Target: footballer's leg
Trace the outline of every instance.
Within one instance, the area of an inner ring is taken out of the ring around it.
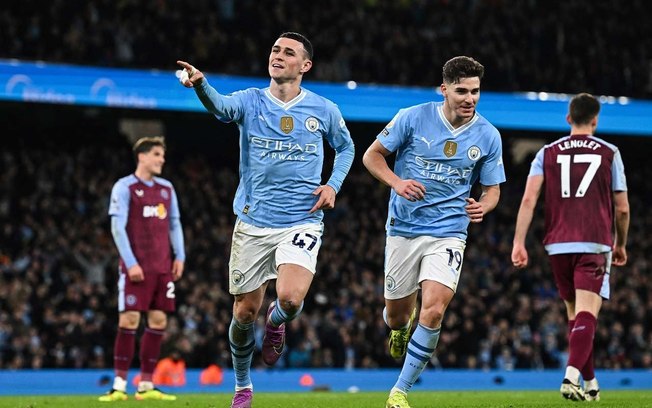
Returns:
[[[584,391],[580,386],[580,370],[586,366],[588,360],[591,356],[593,348],[593,341],[597,319],[596,318],[602,303],[602,298],[598,294],[588,290],[576,288],[575,295],[575,322],[569,337],[569,355],[566,372],[560,390],[563,397],[567,399],[578,400],[585,400],[586,398]],[[584,273],[576,270],[575,274],[577,285],[589,287],[592,276],[587,279],[584,277],[591,274]],[[598,395],[598,391],[594,389],[596,397]],[[594,258],[601,259],[593,254],[588,254],[594,256]]]
[[[135,350],[135,344],[136,330],[140,321],[140,312],[132,310],[128,311],[121,311],[119,315],[118,331],[114,343],[114,367],[115,375],[112,389],[97,399],[101,402],[111,402],[127,400],[127,396],[126,391],[128,370],[131,364]]]
[[[265,325],[265,331],[262,348],[262,353],[263,361],[268,365],[274,365],[278,360],[282,354],[285,343],[285,334],[287,315],[278,304],[278,299],[271,302],[268,307],[266,314]]]
[[[274,365],[282,354],[285,343],[285,325],[299,316],[303,308],[303,302],[314,278],[316,270],[316,261],[321,244],[321,238],[323,231],[321,224],[305,224],[283,230],[274,238],[278,244],[274,252],[274,265],[277,272],[276,291],[277,299],[270,304],[267,311],[265,330],[262,347],[263,361],[268,365]]]
[[[154,369],[158,361],[162,339],[166,325],[166,316],[164,312],[160,311],[149,311],[148,325],[158,328],[147,327],[141,339],[140,357],[141,361],[141,379],[134,397],[138,400],[149,400],[174,401],[178,398],[175,395],[169,394],[155,387],[152,380]]]
[[[386,254],[384,286],[385,307],[383,311],[384,321],[391,330],[388,342],[390,355],[394,358],[398,359],[404,356],[406,352],[416,313],[417,296],[419,287],[419,270],[422,258],[417,239],[389,236],[386,239]]]
[[[610,289],[608,283],[608,277],[611,265],[611,253],[605,254],[591,255],[583,255],[581,259],[588,258],[590,267],[583,266],[578,272],[580,281],[579,286],[587,290],[579,289],[576,291],[577,301],[577,308],[579,312],[576,317],[576,325],[571,333],[575,333],[575,327],[580,324],[594,325],[591,331],[592,335],[589,344],[590,350],[586,359],[582,367],[578,367],[584,381],[584,394],[587,401],[600,401],[600,391],[594,368],[594,343],[593,341],[597,324],[597,319],[603,300],[609,298]],[[594,267],[590,260],[597,260],[596,264],[601,265],[604,261],[604,268],[597,268],[604,271],[604,274],[596,276],[596,273],[591,273]],[[582,322],[578,323],[581,317]]]
[[[267,282],[259,288],[247,293],[237,294],[235,296],[233,311],[233,317],[229,329],[229,342],[232,356],[235,378],[235,391],[231,406],[231,408],[250,408],[253,398],[253,386],[250,374],[253,355],[255,347],[254,330],[254,321],[262,304]]]
[[[153,373],[159,358],[161,346],[164,334],[167,327],[167,312],[172,313],[175,309],[175,298],[171,295],[170,290],[174,291],[174,283],[171,274],[159,274],[154,277],[145,278],[151,288],[152,299],[151,307],[147,314],[147,325],[141,338],[140,347],[141,377],[135,397],[138,400],[150,400],[175,401],[177,397],[154,387],[153,380]]]
[[[315,273],[301,265],[290,263],[284,263],[278,266],[278,276],[276,286],[278,298],[269,304],[262,347],[263,360],[268,365],[274,365],[282,354],[285,342],[285,329],[286,323],[296,319],[303,309],[303,300],[310,286]],[[288,261],[293,256],[291,251],[287,251],[283,254],[277,254],[277,263],[281,257]]]
[[[441,323],[445,309],[452,299],[454,292],[449,288],[438,282],[427,280],[422,282],[422,307],[418,324],[411,337],[408,346],[404,364],[398,379],[394,386],[390,395],[397,391],[407,394],[420,376],[435,350],[439,339]]]
[[[388,343],[390,355],[396,359],[402,358],[406,353],[413,325],[416,315],[416,307],[412,305],[412,311],[406,324],[399,328],[391,330],[390,333]],[[389,321],[387,307],[383,308],[383,317],[386,323],[390,328],[392,326]],[[416,292],[414,295],[409,297],[408,302],[411,306],[416,300]],[[390,304],[395,303],[387,299],[386,303]]]
[[[584,395],[586,401],[600,401],[600,391],[598,382],[595,373],[593,359],[593,350],[592,350],[584,366],[580,371],[582,377],[584,381]],[[569,339],[575,324],[574,316],[568,323],[568,337]],[[574,301],[572,304],[574,314]]]

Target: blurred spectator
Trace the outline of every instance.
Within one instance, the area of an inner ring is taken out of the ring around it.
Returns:
[[[652,97],[651,50],[652,25],[648,24],[652,11],[644,1],[609,1],[573,0],[558,3],[541,0],[520,1],[378,0],[326,0],[302,3],[301,7],[284,0],[262,7],[254,0],[196,0],[192,2],[161,1],[57,0],[44,5],[36,0],[7,3],[0,12],[0,58],[15,58],[90,65],[172,69],[180,56],[209,72],[249,76],[266,76],[267,67],[259,61],[269,52],[268,45],[286,27],[306,34],[320,51],[315,55],[316,69],[308,78],[321,81],[383,83],[432,86],[441,80],[440,66],[454,55],[469,55],[481,61],[488,69],[483,89],[499,91],[589,92],[594,94],[621,95],[640,97]]]
[[[67,146],[58,139],[51,144],[29,143],[29,147],[7,146],[0,152],[0,307],[0,368],[112,368],[112,345],[117,319],[116,286],[111,283],[117,272],[117,254],[110,241],[109,221],[105,215],[113,180],[132,169],[127,146],[85,139],[83,144]],[[447,328],[429,368],[453,367],[477,369],[512,368],[557,368],[566,364],[566,320],[562,304],[550,292],[554,290],[544,252],[531,251],[531,267],[517,273],[510,265],[512,231],[521,187],[527,174],[529,160],[517,165],[505,158],[508,177],[499,208],[471,235],[457,297],[450,305],[444,324]],[[399,367],[387,354],[387,332],[381,316],[383,305],[383,239],[388,191],[360,168],[353,169],[338,198],[338,210],[325,213],[325,238],[315,282],[307,298],[303,316],[289,326],[288,347],[280,366],[353,367]],[[232,299],[228,293],[227,266],[233,220],[230,201],[236,187],[237,171],[205,157],[210,148],[202,146],[203,151],[193,150],[182,157],[181,152],[166,164],[166,174],[172,175],[182,206],[188,257],[185,276],[177,286],[177,312],[170,316],[161,357],[177,352],[189,367],[229,366],[231,361],[227,338]],[[625,161],[639,164],[628,175],[632,214],[630,265],[616,269],[612,275],[612,299],[605,302],[596,334],[596,368],[652,368],[652,288],[649,263],[644,256],[652,251],[651,218],[642,199],[652,196],[651,163],[643,158],[650,150],[652,141],[637,137],[629,143],[618,141]],[[99,260],[110,259],[102,268],[106,278],[92,281],[74,253],[90,258],[85,245],[94,248]],[[532,239],[541,239],[543,216],[532,225]],[[261,367],[259,338],[253,366]],[[256,333],[262,336],[262,319]]]

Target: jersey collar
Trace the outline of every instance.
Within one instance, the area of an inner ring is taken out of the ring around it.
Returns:
[[[477,121],[479,117],[476,111],[473,117],[470,121],[463,125],[458,128],[454,128],[445,116],[443,110],[443,105],[437,105],[437,112],[442,122],[454,137],[460,134],[471,127]]]
[[[288,102],[284,102],[277,98],[271,93],[268,87],[264,92],[268,99],[275,104],[281,108],[287,110],[298,104],[300,102],[306,97],[307,93],[302,89],[300,93],[294,98]]]

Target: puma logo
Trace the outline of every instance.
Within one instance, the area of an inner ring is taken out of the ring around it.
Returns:
[[[428,146],[428,149],[430,149],[431,145],[434,141],[435,140],[431,140],[429,141],[424,137],[423,136],[419,139],[422,141]]]

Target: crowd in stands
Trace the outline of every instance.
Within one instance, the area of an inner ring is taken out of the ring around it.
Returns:
[[[103,144],[87,140],[62,147],[60,138],[52,140],[5,148],[0,152],[0,369],[39,368],[111,368],[117,317],[117,253],[110,235],[107,209],[111,186],[117,179],[133,171],[134,165],[128,143]],[[510,264],[513,225],[529,162],[514,163],[505,155],[508,182],[503,185],[500,206],[481,224],[471,226],[460,285],[443,324],[442,335],[430,368],[535,369],[564,367],[567,329],[563,304],[558,298],[540,240],[543,220],[539,213],[530,234],[531,267],[517,272]],[[338,197],[335,210],[326,212],[324,237],[315,281],[308,295],[302,316],[288,325],[287,350],[279,364],[286,367],[337,367],[354,368],[395,367],[399,364],[389,357],[386,342],[388,331],[382,318],[384,234],[388,189],[374,180],[357,161]],[[187,249],[186,275],[177,283],[177,312],[171,316],[161,355],[184,359],[188,367],[204,368],[213,363],[227,368],[231,363],[227,332],[231,316],[232,300],[227,283],[229,251],[233,221],[231,202],[237,183],[237,169],[213,161],[199,151],[186,153],[171,150],[163,175],[174,182],[180,202]],[[648,255],[652,249],[652,218],[643,199],[652,196],[650,161],[632,160],[637,144],[623,150],[628,177],[632,214],[628,266],[615,269],[612,275],[612,299],[604,304],[596,335],[595,359],[597,368],[652,368],[652,285]],[[260,349],[264,324],[261,316],[257,324],[257,344]],[[637,150],[642,156],[651,147],[649,142]],[[257,351],[253,366],[264,366]]]
[[[305,33],[315,44],[315,66],[306,78],[312,80],[433,86],[441,82],[441,65],[452,56],[463,54],[475,57],[486,66],[484,91],[586,92],[652,98],[652,30],[650,9],[643,0],[613,1],[570,0],[565,2],[484,0],[326,0],[307,2],[239,0],[151,1],[125,0],[27,0],[6,3],[0,10],[0,57],[91,65],[173,70],[177,59],[187,60],[210,73],[267,77],[267,54],[278,33],[290,30]],[[0,369],[41,368],[111,368],[117,317],[117,253],[110,234],[107,208],[112,183],[135,168],[128,144],[91,141],[65,145],[63,133],[29,144],[15,143],[0,150]],[[531,266],[517,272],[510,262],[513,228],[529,162],[512,162],[506,152],[507,183],[503,184],[501,202],[482,224],[471,226],[459,290],[446,314],[440,342],[430,367],[484,369],[557,368],[566,365],[567,330],[564,306],[558,298],[540,239],[544,223],[540,211],[530,231]],[[287,350],[279,364],[286,367],[398,367],[387,351],[387,329],[382,317],[384,229],[389,191],[364,171],[358,159],[337,198],[336,209],[326,212],[324,237],[314,281],[301,317],[288,325]],[[182,358],[189,368],[231,364],[227,332],[231,318],[232,298],[228,291],[228,261],[233,218],[231,203],[238,180],[236,167],[215,162],[200,149],[192,152],[171,152],[164,174],[177,188],[185,234],[187,258],[185,277],[177,283],[177,312],[171,316],[161,355]],[[623,149],[632,209],[628,266],[613,270],[611,300],[603,304],[596,335],[595,360],[597,368],[652,368],[652,282],[648,255],[652,250],[652,217],[643,198],[652,197],[652,166],[645,156],[651,146],[647,140],[642,148],[634,143]],[[257,347],[262,344],[263,318],[257,322]],[[258,352],[253,365],[264,366]]]
[[[315,47],[315,67],[306,79],[429,86],[439,84],[443,62],[456,55],[472,55],[488,68],[483,90],[504,91],[589,92],[601,95],[622,95],[641,98],[652,97],[652,27],[649,23],[652,9],[643,0],[619,1],[570,0],[561,2],[541,0],[516,1],[494,0],[325,0],[309,2],[242,0],[147,1],[131,0],[52,0],[46,4],[36,0],[6,3],[0,11],[0,57],[91,65],[164,69],[173,71],[177,58],[189,61],[204,71],[249,76],[267,76],[267,56],[272,43],[282,31],[299,31],[311,38]]]

